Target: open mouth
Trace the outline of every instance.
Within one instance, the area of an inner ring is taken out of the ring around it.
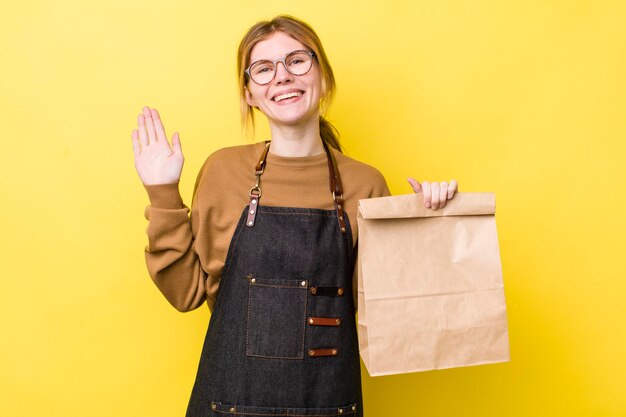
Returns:
[[[272,100],[277,103],[282,101],[296,97],[301,97],[304,93],[305,92],[297,90],[299,91],[292,91],[280,94],[273,97]]]

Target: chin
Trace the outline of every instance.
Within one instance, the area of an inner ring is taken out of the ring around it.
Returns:
[[[307,113],[304,114],[302,113],[287,114],[275,115],[272,118],[273,122],[277,124],[289,126],[294,126],[309,123],[313,118],[318,119],[319,116],[317,112],[313,114]]]

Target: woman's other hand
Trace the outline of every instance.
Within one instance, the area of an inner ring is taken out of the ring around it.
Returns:
[[[423,181],[421,184],[413,178],[409,178],[408,181],[411,185],[415,193],[423,193],[424,207],[436,210],[445,207],[447,200],[452,199],[457,190],[457,181],[453,179],[449,182],[432,182]]]
[[[178,182],[180,178],[184,161],[178,132],[173,134],[170,147],[164,128],[157,110],[144,107],[143,114],[138,115],[138,128],[132,131],[132,142],[135,166],[141,180],[146,185],[165,184]]]

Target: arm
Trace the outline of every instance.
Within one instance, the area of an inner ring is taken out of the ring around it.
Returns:
[[[200,306],[206,297],[205,284],[206,274],[202,268],[195,248],[194,239],[198,224],[197,207],[198,203],[195,191],[190,219],[189,210],[183,203],[178,190],[178,183],[184,162],[178,133],[173,135],[171,148],[158,113],[155,109],[144,107],[143,114],[138,116],[138,128],[132,132],[132,141],[136,168],[142,182],[148,192],[151,204],[146,210],[145,215],[149,222],[147,230],[149,242],[145,252],[147,267],[154,282],[169,302],[179,311],[190,311]]]
[[[147,229],[148,244],[145,250],[145,258],[148,270],[155,284],[173,307],[182,312],[190,311],[200,306],[206,298],[206,290],[205,283],[207,275],[203,269],[195,247],[195,238],[198,227],[198,209],[197,194],[194,195],[190,217],[189,210],[183,203],[178,191],[178,184],[171,184],[146,186],[151,203],[146,209],[145,215],[149,221]]]

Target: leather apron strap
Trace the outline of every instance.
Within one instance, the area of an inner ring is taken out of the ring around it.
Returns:
[[[344,216],[344,209],[343,190],[340,176],[336,161],[326,142],[322,141],[327,155],[329,174],[329,186],[333,199],[340,229],[343,234],[347,232]],[[249,227],[254,226],[259,200],[262,194],[260,186],[260,179],[265,167],[271,141],[266,141],[266,145],[255,168],[256,183],[251,189],[249,194],[250,196],[249,209],[246,224]]]

